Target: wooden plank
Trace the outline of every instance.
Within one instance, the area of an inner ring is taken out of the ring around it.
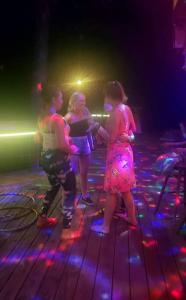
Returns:
[[[92,217],[88,217],[95,214],[94,213],[97,206],[97,200],[99,193],[95,193],[97,194],[94,194],[94,198],[95,206],[93,207],[87,207],[85,211],[85,215],[84,220],[82,226],[84,227],[83,229],[82,236],[75,242],[69,255],[67,264],[63,273],[60,279],[60,284],[59,284],[55,298],[57,300],[63,299],[65,300],[72,299],[74,295],[78,280],[79,276],[80,276],[81,268],[85,255],[87,248],[88,243],[90,236],[90,225],[92,221]]]
[[[97,262],[99,258],[101,241],[102,236],[91,231],[90,228],[90,224],[92,220],[92,218],[91,218],[87,225],[88,236],[86,249],[85,249],[83,257],[79,266],[80,269],[77,275],[76,285],[74,291],[73,299],[91,299],[91,298],[93,294],[96,275],[97,269]],[[98,200],[97,202],[97,206],[93,209],[98,211],[100,208],[100,204]],[[59,297],[55,300],[59,300],[60,298]]]
[[[9,237],[10,239],[11,234],[10,232],[2,231],[0,233],[0,249],[6,244],[4,243],[8,243],[9,241]],[[12,199],[13,196],[6,196],[2,198],[2,201],[0,201],[0,208],[4,208],[8,205],[7,204],[6,202],[11,199]],[[8,226],[10,221],[8,222],[0,222],[1,231],[3,229],[6,229]],[[7,211],[2,211],[4,212],[0,212],[2,213],[0,214],[4,216]],[[0,268],[1,266],[1,259],[0,261]],[[15,212],[18,213],[18,211]],[[1,249],[0,252],[1,254]]]
[[[30,299],[34,298],[37,291],[39,287],[44,275],[49,267],[50,269],[54,262],[54,257],[56,253],[56,249],[58,248],[60,242],[59,239],[62,229],[62,224],[58,224],[52,231],[52,235],[43,237],[42,235],[38,236],[38,237],[32,245],[32,249],[40,248],[37,254],[32,262],[32,255],[33,251],[30,249],[26,255],[26,261],[23,267],[17,268],[14,274],[14,278],[10,281],[7,287],[1,294],[6,299],[13,299],[13,295],[17,299]],[[19,278],[19,280],[15,287],[10,292],[10,287],[13,287],[15,278]],[[58,252],[58,256],[62,261],[63,257],[61,252]],[[59,218],[61,214],[58,211],[56,215]],[[42,247],[40,247],[41,241],[42,243]],[[31,252],[31,255],[28,253]]]
[[[74,299],[78,300],[81,299],[87,299],[87,300],[91,299],[93,292],[95,278],[97,270],[97,261],[100,253],[101,237],[92,232],[91,232],[89,237],[88,244],[82,266],[80,274],[78,281],[77,287],[75,292]]]
[[[0,291],[7,285],[5,284],[9,284],[8,281],[14,274],[15,270],[20,266],[24,265],[24,260],[30,247],[32,247],[34,243],[38,242],[38,244],[40,244],[48,238],[47,236],[42,234],[42,232],[38,230],[36,226],[33,226],[26,230],[25,229],[24,235],[20,241],[19,239],[18,243],[15,241],[15,246],[7,258],[4,265],[5,270],[4,268],[3,272],[0,272]],[[52,204],[51,213],[55,209],[57,204],[55,200]],[[15,281],[15,278],[13,277],[13,281]]]
[[[73,244],[74,240],[65,241],[61,241],[60,238],[62,227],[61,225],[52,235],[51,239],[48,242],[43,249],[35,265],[34,265],[29,273],[28,277],[22,286],[22,288],[16,298],[17,299],[21,299],[25,297],[33,298],[36,294],[41,296],[42,290],[42,283],[44,283],[45,290],[45,294],[42,299],[48,298],[46,299],[53,299],[55,295],[57,286],[58,286],[59,280],[56,279],[56,276],[61,276],[61,273],[63,273],[67,260],[70,251]],[[39,258],[43,256],[43,252],[47,258],[47,253],[49,253],[49,259],[45,262],[45,266],[43,268],[43,263]]]
[[[154,236],[154,232],[151,225],[151,220],[152,216],[148,210],[146,204],[143,200],[144,195],[140,193],[140,202],[142,202],[143,206],[138,206],[139,224],[141,232],[141,240],[143,247],[147,276],[149,289],[150,299],[157,300],[161,299],[168,300],[167,285],[164,276],[164,274],[161,263],[159,249],[156,237]]]
[[[177,267],[173,258],[170,254],[170,250],[169,245],[166,241],[167,241],[165,230],[165,228],[156,228],[156,230],[154,230],[154,235],[157,239],[158,245],[160,251],[159,253],[159,257],[162,267],[165,278],[167,288],[169,297],[169,299],[175,299],[175,295],[179,295],[179,299],[184,299],[185,297],[184,295],[182,281],[181,281]]]
[[[131,227],[131,229],[129,229],[129,252],[130,272],[131,294],[131,299],[135,300],[136,299],[149,299],[149,294],[148,281],[146,271],[146,267],[144,259],[144,253],[142,247],[142,239],[139,227],[138,229]]]
[[[29,230],[26,230],[21,241],[14,241],[13,245],[10,238],[10,245],[12,261],[15,265],[8,266],[0,273],[0,287],[2,287],[0,298],[9,300],[17,299],[22,300],[38,298],[45,300],[68,300],[73,299],[77,300],[81,299],[92,300],[104,299],[123,300],[145,300],[149,299],[154,300],[184,299],[184,296],[180,292],[185,284],[186,273],[185,272],[185,245],[183,240],[172,235],[168,222],[166,227],[158,228],[159,220],[154,220],[150,210],[144,204],[143,194],[148,190],[147,182],[144,178],[149,175],[145,172],[152,172],[149,168],[151,161],[151,155],[147,161],[146,157],[137,167],[143,167],[143,172],[139,173],[139,189],[142,193],[138,195],[139,201],[143,203],[138,207],[139,221],[139,230],[133,231],[128,231],[120,237],[120,229],[121,222],[117,222],[116,229],[114,223],[111,229],[111,234],[105,237],[101,237],[89,231],[91,218],[85,221],[85,234],[73,244],[65,245],[60,243],[59,237],[60,233],[60,228],[56,227],[51,236],[43,236],[41,232],[36,233],[35,227]],[[98,166],[103,164],[103,152],[100,151],[96,162]],[[143,152],[144,146],[140,146],[142,154],[148,153],[147,149]],[[178,253],[171,252],[173,249],[178,249]],[[93,188],[97,189],[96,185],[92,184]],[[94,179],[98,182],[97,174]],[[18,252],[17,263],[15,257]],[[90,212],[94,208],[90,208]]]
[[[116,228],[115,219],[111,227],[111,231],[109,235],[103,236],[101,240],[101,245],[96,276],[92,299],[94,300],[101,299],[108,299],[108,300],[112,299],[112,281],[114,265],[115,253],[116,232]]]
[[[171,255],[173,260],[174,260],[177,267],[178,272],[184,287],[184,292],[186,289],[186,261],[185,257],[186,251],[186,247],[185,232],[182,234],[178,233],[178,231],[177,231],[180,220],[175,220],[175,218],[171,219],[164,219],[163,223],[165,232],[166,232],[166,238],[165,242],[166,242],[169,248],[169,255]],[[178,210],[179,215],[183,215],[185,209],[183,205],[179,205]],[[159,215],[163,217],[163,213]]]
[[[122,237],[119,236],[121,232],[120,226],[118,225],[117,224],[116,231],[116,237],[117,235],[115,246],[114,264],[113,275],[112,300],[118,300],[122,299],[129,300],[130,298],[130,275],[129,250],[129,237],[127,224],[126,223],[123,227],[124,230],[122,234]]]
[[[56,298],[56,295],[61,288],[65,281],[66,279],[68,282],[68,268],[73,268],[72,264],[69,257],[72,256],[72,253],[75,247],[78,253],[79,247],[82,255],[82,246],[83,248],[82,238],[81,238],[76,241],[66,241],[59,245],[59,250],[63,255],[63,259],[61,262],[56,259],[51,269],[47,271],[39,288],[37,294],[43,299],[52,299]],[[70,293],[69,294],[73,292],[73,286],[72,281],[69,290],[64,291],[68,293]],[[73,282],[74,277],[70,278]],[[83,240],[84,243],[87,240]],[[67,274],[64,276],[65,272]]]
[[[158,256],[159,264],[161,267],[162,273],[166,287],[166,291],[160,296],[167,297],[167,299],[184,299],[183,292],[183,287],[175,261],[171,253],[170,244],[168,243],[166,230],[165,229],[165,223],[163,219],[161,218],[162,214],[159,214],[159,217],[154,217],[151,212],[149,208],[148,208],[146,212],[147,217],[146,218],[149,222],[148,228],[151,229],[152,235],[154,239],[151,241],[152,245],[153,240],[157,242]],[[151,243],[150,242],[146,241],[146,246]]]
[[[167,242],[170,248],[170,253],[168,254],[172,254],[172,256],[176,264],[180,277],[182,281],[183,287],[184,285],[184,291],[186,288],[186,260],[185,256],[186,252],[186,242],[183,236],[177,233],[177,227],[175,227],[175,223],[173,222],[171,222],[171,224],[167,222],[167,224],[165,224],[167,233]]]
[[[11,200],[13,198],[12,194],[11,196],[3,196],[0,201],[0,208],[4,208],[7,207],[7,201]],[[0,222],[1,226],[1,230],[2,229],[6,228],[8,224],[6,223],[8,222]],[[3,214],[3,216],[5,215],[4,210],[2,214],[1,212],[1,217]],[[3,234],[3,232],[0,233],[2,236]]]
[[[165,228],[165,222],[164,220],[157,217],[155,219],[150,210],[146,210],[151,224],[147,227],[151,229],[153,237],[157,241],[158,255],[159,263],[161,267],[164,280],[166,287],[166,295],[163,294],[160,296],[169,299],[185,299],[182,282],[180,278],[179,270],[178,269],[171,251],[170,243],[168,242],[167,235]],[[177,247],[176,243],[175,242],[175,247]],[[160,218],[161,214],[159,214]]]
[[[7,237],[4,241],[0,246],[0,259],[2,259],[4,257],[8,258],[9,253],[11,253],[15,245],[22,239],[25,234],[25,230],[21,230],[23,231],[7,232],[6,232],[3,234]],[[30,221],[33,216],[33,214],[31,214],[23,218],[13,220],[6,223],[2,224],[1,228],[5,229],[10,228],[19,227],[17,226],[22,226],[28,222]],[[16,217],[20,214],[24,213],[22,209],[18,210],[20,209],[16,210],[14,214],[11,213],[11,215],[14,215]],[[35,196],[35,194],[31,195],[34,196]]]
[[[139,193],[136,194],[138,207],[139,222],[141,233],[141,239],[143,247],[144,256],[149,292],[150,299],[156,300],[163,299],[169,299],[166,280],[165,279],[163,267],[160,258],[160,251],[154,231],[152,225],[152,215],[148,208],[148,202],[145,201],[147,197],[151,196],[151,191],[154,185],[154,179],[153,174],[152,163],[155,159],[154,155],[158,156],[159,150],[154,141],[142,144],[137,147],[138,157],[138,167],[137,171],[138,177],[138,187]],[[141,153],[138,152],[140,148]]]
[[[8,207],[7,208],[14,206],[16,207],[23,206],[34,207],[35,205],[29,199],[29,205],[28,205],[25,200],[23,204],[21,201],[22,197],[21,195],[16,196],[12,195],[5,197],[2,202],[5,200],[6,201],[2,206],[0,201],[0,207],[4,208]],[[22,218],[18,219],[12,220],[6,222],[2,222],[1,224],[1,228],[4,229],[13,228],[11,227],[22,225],[20,224],[24,221],[23,220]],[[16,210],[12,210],[11,209],[9,214],[13,217],[18,217],[18,216],[23,214],[25,210],[21,209],[15,209]],[[33,193],[28,192],[24,192],[25,196],[29,196],[34,197],[36,196],[36,192],[31,192]],[[7,205],[7,201],[10,200],[11,200],[11,205],[8,203]],[[16,191],[18,194],[22,192],[19,191]],[[6,213],[3,214],[7,214],[7,210]],[[9,235],[11,234],[10,232]],[[13,191],[12,193],[14,193]],[[2,233],[3,235],[3,232]],[[8,233],[7,234],[8,236]]]
[[[17,270],[19,269],[17,267],[14,275],[13,273],[15,272],[13,272],[10,274],[9,274],[12,281],[12,285],[16,283],[14,281],[13,279],[15,275]],[[29,244],[28,246],[29,242],[29,238],[27,238],[27,240],[26,238],[24,242],[26,243],[21,243],[22,247],[24,244],[24,248],[26,245],[26,248],[29,248]],[[20,262],[22,257],[23,261],[25,260],[23,259],[27,256],[27,252],[28,252],[27,250],[21,258],[19,257]],[[30,236],[34,236],[33,232],[29,232],[27,231],[28,236],[30,234],[32,235]],[[32,240],[33,237],[30,237],[30,241],[31,243],[30,245],[34,246],[33,245]],[[20,244],[19,247],[16,248],[16,252],[20,247]],[[10,296],[8,293],[9,297],[10,297]],[[25,274],[24,271],[23,273]],[[34,239],[33,240],[34,242]],[[21,262],[20,263],[21,265]]]

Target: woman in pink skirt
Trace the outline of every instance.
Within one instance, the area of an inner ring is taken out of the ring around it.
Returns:
[[[107,130],[108,134],[107,141],[108,145],[107,149],[107,153],[105,177],[104,188],[108,195],[105,211],[103,225],[98,225],[92,226],[92,230],[95,231],[105,233],[109,233],[111,220],[116,206],[118,193],[121,193],[127,210],[128,215],[127,222],[132,225],[136,226],[137,224],[134,201],[131,191],[131,188],[135,186],[135,177],[133,163],[133,152],[130,143],[132,140],[135,129],[135,124],[132,113],[129,107],[124,104],[127,100],[123,87],[118,81],[111,81],[113,82],[108,82],[105,91],[105,105],[110,112],[110,117],[107,124]]]

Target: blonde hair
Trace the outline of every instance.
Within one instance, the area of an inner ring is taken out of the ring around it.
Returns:
[[[80,99],[79,98],[80,96],[84,96],[85,98],[85,95],[81,92],[74,92],[71,96],[69,100],[68,108],[68,112],[75,112],[76,109],[75,108],[76,101]]]

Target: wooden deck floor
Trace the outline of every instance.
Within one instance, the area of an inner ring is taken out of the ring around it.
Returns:
[[[104,174],[104,167],[105,149],[97,149],[93,155],[89,178],[89,184],[95,204],[95,207],[86,207],[80,202],[76,214],[76,220],[81,220],[78,229],[79,238],[65,242],[61,240],[62,226],[61,222],[53,229],[40,231],[33,225],[21,231],[10,232],[6,229],[25,225],[32,220],[33,214],[4,222],[4,215],[10,215],[5,211],[0,211],[0,300],[72,300],[153,300],[186,299],[186,244],[184,235],[176,235],[176,223],[173,217],[175,198],[172,194],[167,194],[159,214],[154,218],[153,211],[161,185],[151,166],[162,149],[157,148],[158,141],[147,141],[140,140],[135,147],[135,154],[137,181],[137,187],[133,190],[138,214],[139,226],[137,230],[131,229],[120,219],[113,219],[111,232],[107,237],[91,232],[90,228],[91,224],[103,220],[98,210],[105,205],[105,195],[102,189]],[[40,170],[29,172],[19,172],[0,177],[1,183],[0,192],[23,192],[27,195],[33,196],[36,200],[34,207],[38,208],[41,204],[44,192],[47,188],[47,182],[44,175]],[[32,201],[24,197],[11,195],[0,197],[0,208],[11,205],[15,206],[32,207]],[[60,219],[59,198],[57,198],[52,205],[50,214]],[[21,214],[26,210],[19,208],[10,212],[17,216]],[[181,204],[177,214],[183,215],[184,208]],[[168,187],[171,191],[174,187],[175,183],[173,179]]]

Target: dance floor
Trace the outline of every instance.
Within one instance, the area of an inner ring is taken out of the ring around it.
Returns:
[[[76,213],[75,222],[77,239],[66,241],[61,240],[62,227],[58,196],[53,203],[50,214],[59,218],[59,224],[53,229],[38,230],[35,225],[27,226],[34,219],[34,211],[30,211],[27,207],[33,207],[38,210],[47,188],[47,181],[44,174],[38,169],[30,171],[20,171],[0,176],[0,193],[10,193],[0,196],[0,209],[13,206],[11,210],[0,210],[0,300],[16,299],[25,300],[111,300],[125,300],[186,299],[186,243],[183,229],[180,235],[176,231],[179,223],[184,214],[184,206],[180,203],[181,197],[172,193],[166,193],[160,211],[155,218],[153,214],[163,179],[158,177],[153,168],[156,157],[162,152],[158,139],[148,139],[140,138],[134,147],[135,157],[135,165],[137,177],[137,185],[133,192],[137,209],[139,225],[138,229],[128,227],[122,218],[113,218],[110,235],[104,236],[90,231],[91,224],[102,222],[103,216],[100,209],[105,205],[105,195],[102,189],[104,176],[105,148],[99,148],[93,153],[89,177],[89,185],[95,205],[87,208],[83,203],[79,203]],[[169,183],[167,192],[173,191],[176,183],[173,177]],[[15,228],[24,226],[24,229],[17,231],[8,231]],[[178,216],[174,218],[176,207]],[[34,203],[30,197],[34,197]]]

